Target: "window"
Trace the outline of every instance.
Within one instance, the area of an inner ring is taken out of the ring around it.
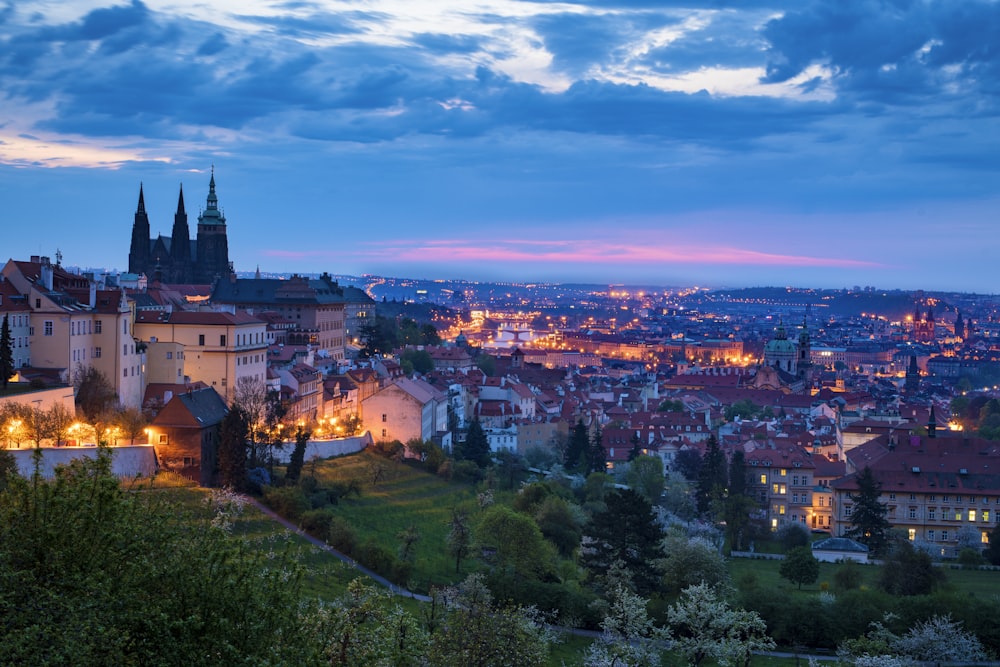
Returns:
[[[928,519],[931,520],[935,520],[936,518],[936,509],[932,508],[928,509]]]
[[[127,356],[128,354],[128,346],[129,345],[125,344],[123,346],[123,356]]]
[[[219,345],[222,347],[226,347],[226,335],[220,335],[220,341]]]
[[[977,510],[973,509],[969,509],[968,512],[968,521],[971,522],[976,522]]]
[[[97,334],[101,334],[102,332],[102,320],[98,319],[94,321],[94,333]]]
[[[786,510],[785,505],[779,505],[779,513],[780,515],[784,515]]]
[[[896,494],[894,493],[890,493],[889,496],[889,500],[892,501],[896,500]]]
[[[199,334],[198,339],[198,345],[200,346],[204,346],[205,342],[205,338],[204,334]]]
[[[222,387],[226,387],[227,385],[227,378],[225,377],[224,376],[221,380],[221,385]]]
[[[949,534],[947,530],[943,530],[941,533],[941,541],[945,541],[944,542],[948,541],[948,538]]]
[[[911,520],[916,518],[916,508],[914,507],[910,507],[908,512],[908,516]]]
[[[172,351],[168,351],[167,353],[166,351],[166,359],[171,360],[173,359],[173,353]]]
[[[798,504],[799,500],[799,496],[797,493],[793,493],[792,500],[793,503]]]
[[[852,507],[848,505],[844,507],[844,513],[845,517],[850,517],[852,512]]]
[[[53,320],[45,320],[43,324],[43,336],[53,336]]]
[[[786,485],[776,483],[772,485],[772,490],[773,494],[782,495],[786,494],[787,490]]]
[[[987,531],[981,531],[981,543],[985,544],[989,544],[989,532]]]
[[[911,493],[909,498],[911,501],[915,501],[916,499],[916,497],[914,493]]]
[[[382,434],[381,432],[382,438],[386,438],[387,436],[387,431],[386,429],[382,429]]]
[[[823,507],[824,506],[824,502],[825,500],[823,496],[820,496],[818,499],[818,505],[819,507]]]
[[[785,477],[787,474],[787,469],[782,468],[781,470],[780,468],[779,474],[781,477]]]
[[[961,521],[962,519],[962,510],[957,508],[956,509],[954,515],[955,522],[956,521]]]
[[[990,520],[990,511],[988,510],[983,510],[982,513],[982,521],[988,523]]]
[[[914,541],[916,537],[916,530],[912,528],[908,529],[908,538],[910,541]]]
[[[799,477],[797,476],[793,476],[792,481],[792,485],[797,486],[799,485]]]
[[[936,496],[935,494],[931,494],[928,498],[929,501],[937,501]]]
[[[760,484],[765,485],[767,484],[767,478],[766,474],[761,474],[760,477]]]
[[[383,423],[387,422],[387,414],[383,413],[381,416],[381,420]]]
[[[927,540],[933,542],[935,539],[935,532],[933,529],[927,531]]]
[[[949,495],[943,495],[942,497],[942,501],[945,502],[949,502]]]
[[[186,457],[183,457],[183,463],[184,467],[190,467],[194,465],[194,461],[193,457],[188,456],[184,456]]]

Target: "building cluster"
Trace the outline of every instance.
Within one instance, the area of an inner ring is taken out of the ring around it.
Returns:
[[[210,483],[219,424],[241,386],[255,386],[281,399],[290,422],[309,423],[317,434],[337,434],[339,425],[360,423],[375,441],[435,441],[447,450],[461,441],[473,420],[483,428],[493,452],[548,452],[558,459],[577,423],[602,443],[609,471],[622,471],[636,454],[659,457],[669,471],[684,451],[704,452],[713,438],[727,455],[743,452],[756,521],[772,531],[792,523],[840,536],[849,526],[857,474],[868,466],[879,480],[893,525],[947,555],[974,537],[984,543],[1000,515],[1000,480],[994,443],[952,429],[951,399],[961,394],[997,397],[985,383],[1000,363],[1000,320],[994,303],[956,295],[951,303],[917,294],[909,315],[817,315],[829,295],[799,304],[760,296],[723,299],[696,289],[667,295],[614,290],[587,296],[578,288],[541,293],[538,286],[462,284],[440,289],[440,297],[456,310],[454,321],[434,323],[449,334],[447,344],[422,346],[434,369],[421,374],[403,372],[405,352],[359,361],[356,342],[375,314],[375,301],[363,289],[342,285],[328,274],[279,278],[235,273],[228,257],[227,224],[217,199],[214,172],[194,240],[190,236],[181,192],[171,237],[152,237],[142,186],[133,223],[128,272],[114,276],[74,272],[44,256],[8,261],[0,273],[0,315],[8,320],[15,366],[22,381],[68,386],[83,369],[98,369],[112,385],[123,405],[143,409],[153,419],[147,432],[160,464]],[[380,279],[377,284],[428,298],[426,286]]]

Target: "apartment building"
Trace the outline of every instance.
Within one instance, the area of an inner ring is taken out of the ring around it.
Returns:
[[[137,314],[135,327],[136,337],[151,345],[157,353],[149,361],[158,365],[150,371],[155,377],[165,377],[177,372],[176,354],[183,353],[183,377],[190,381],[200,381],[213,388],[228,401],[239,379],[247,377],[265,381],[267,360],[266,323],[244,312],[186,311],[144,311]]]

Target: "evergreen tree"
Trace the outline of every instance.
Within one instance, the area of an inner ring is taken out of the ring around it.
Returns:
[[[629,463],[633,461],[638,457],[642,455],[642,441],[637,430],[633,435],[630,441],[631,446],[628,458]]]
[[[724,498],[727,484],[726,458],[713,434],[709,439],[707,448],[699,474],[696,494],[697,508],[699,512],[704,515],[717,511],[715,505]]]
[[[888,507],[879,501],[881,486],[876,479],[870,467],[866,466],[857,478],[858,492],[849,496],[853,505],[851,515],[851,528],[844,532],[846,536],[867,545],[873,554],[882,554],[888,545],[891,525],[886,518]]]
[[[298,482],[304,462],[304,456],[306,447],[311,436],[311,430],[300,426],[296,429],[295,441],[295,445],[290,457],[289,463],[286,469],[286,480],[293,482]]]
[[[245,490],[247,484],[247,438],[249,429],[248,418],[244,410],[238,405],[234,404],[222,420],[217,462],[218,468],[218,480],[221,485],[239,491]]]
[[[597,578],[609,572],[613,563],[620,560],[632,577],[637,593],[645,596],[657,588],[659,576],[653,564],[662,556],[659,546],[663,535],[654,517],[651,504],[641,495],[629,489],[614,489],[605,496],[606,510],[595,514],[586,528],[581,553],[581,563]]]
[[[724,517],[726,524],[726,536],[732,550],[741,550],[750,521],[750,512],[756,507],[756,503],[747,493],[747,473],[744,454],[742,450],[737,450],[733,454],[729,467],[729,485],[725,503]]]
[[[602,473],[606,471],[607,465],[606,451],[603,445],[603,437],[601,429],[599,428],[595,430],[587,451],[588,465],[589,472],[598,472]]]
[[[10,379],[15,373],[13,354],[13,343],[9,323],[9,316],[5,313],[0,330],[0,378],[4,389],[6,389]]]
[[[481,468],[487,467],[491,462],[491,456],[489,440],[477,418],[470,423],[464,444],[461,449],[462,458],[474,462]]]
[[[566,469],[571,470],[575,469],[579,467],[589,446],[589,438],[587,429],[581,417],[574,427],[569,439],[564,462]]]

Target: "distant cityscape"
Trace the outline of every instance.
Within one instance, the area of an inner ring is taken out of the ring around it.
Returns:
[[[1000,376],[1000,298],[993,295],[885,290],[865,285],[833,290],[764,287],[712,290],[700,287],[473,282],[327,273],[307,275],[233,271],[213,174],[195,238],[191,238],[181,191],[171,237],[152,237],[140,187],[126,272],[63,266],[61,254],[12,259],[2,268],[0,311],[9,329],[15,383],[50,393],[36,404],[71,403],[81,375],[92,368],[107,378],[121,407],[143,411],[149,421],[138,440],[155,449],[155,464],[211,485],[216,474],[210,446],[225,407],[253,388],[281,398],[288,424],[305,423],[329,437],[365,434],[374,441],[433,441],[449,452],[478,422],[494,454],[544,452],[559,459],[576,423],[602,434],[606,469],[613,472],[641,450],[672,469],[683,451],[702,452],[713,437],[728,456],[742,450],[756,475],[754,518],[774,530],[789,522],[840,535],[849,523],[851,495],[861,461],[894,480],[902,453],[911,472],[893,488],[910,500],[891,505],[891,521],[942,555],[955,555],[963,529],[984,545],[997,520],[1000,488],[986,454],[994,455]],[[6,424],[6,446],[17,449],[29,437],[13,422]],[[88,442],[79,431],[41,438],[49,445]],[[938,500],[941,486],[957,490]],[[92,430],[91,441],[109,439]]]

